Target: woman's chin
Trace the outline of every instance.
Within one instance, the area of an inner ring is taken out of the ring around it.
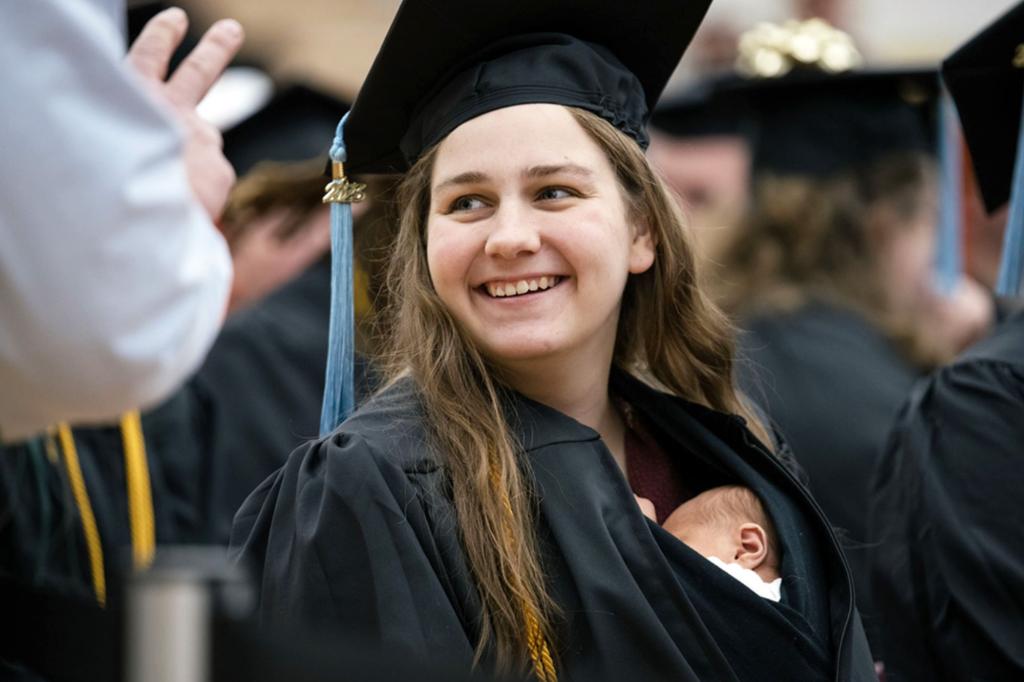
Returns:
[[[499,366],[511,363],[519,365],[533,361],[540,362],[558,353],[561,345],[549,338],[540,339],[527,335],[520,337],[512,335],[497,339],[477,339],[478,345],[488,359]]]

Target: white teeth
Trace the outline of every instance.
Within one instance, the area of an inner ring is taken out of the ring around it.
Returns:
[[[556,285],[561,279],[557,276],[543,276],[538,279],[524,280],[519,280],[515,282],[493,283],[486,283],[486,291],[493,297],[507,297],[525,294],[530,292],[546,290]]]

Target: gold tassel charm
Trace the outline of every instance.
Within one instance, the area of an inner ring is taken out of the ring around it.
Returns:
[[[332,181],[325,186],[325,194],[322,200],[323,203],[353,203],[365,200],[366,184],[350,181],[344,174],[343,163],[336,161],[332,161]]]

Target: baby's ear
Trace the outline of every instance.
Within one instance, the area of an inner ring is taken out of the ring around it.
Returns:
[[[739,529],[739,539],[734,560],[738,564],[744,568],[752,570],[756,569],[766,560],[768,549],[766,532],[760,525],[753,523],[743,523]]]

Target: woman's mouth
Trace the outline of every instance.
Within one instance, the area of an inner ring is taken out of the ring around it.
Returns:
[[[515,280],[493,281],[485,283],[482,288],[490,297],[495,298],[515,297],[549,289],[555,286],[564,278],[558,275],[542,276],[541,277]]]

